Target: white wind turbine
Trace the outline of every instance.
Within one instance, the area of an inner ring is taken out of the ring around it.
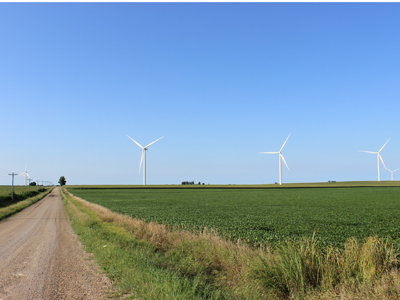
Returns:
[[[281,148],[279,152],[261,152],[258,154],[279,154],[279,169],[280,185],[282,185],[282,164],[281,160],[283,159],[284,162],[289,171],[291,171],[290,170],[281,152],[282,152],[283,149],[285,145],[291,134],[289,134],[289,135],[284,143]]]
[[[142,148],[142,153],[139,168],[139,174],[140,172],[140,171],[142,163],[143,161],[143,185],[146,185],[146,151],[148,150],[147,147],[148,147],[156,142],[162,138],[164,137],[162,137],[160,138],[147,145],[144,147],[142,146],[137,142],[129,136],[127,134],[128,138],[129,138],[134,142],[141,148]]]
[[[25,168],[25,169],[23,173],[19,174],[19,176],[22,176],[22,174],[25,178],[25,185],[24,183],[25,187],[27,184],[27,180],[29,177],[29,175],[26,170],[27,168],[27,162]]]
[[[391,179],[393,182],[393,173],[399,170],[400,170],[400,169],[397,169],[393,171],[387,168],[385,169],[388,170],[390,173],[391,171]]]
[[[380,162],[381,160],[384,166],[386,170],[387,169],[381,156],[380,153],[386,145],[390,140],[391,139],[389,139],[378,152],[366,151],[359,151],[362,152],[374,154],[377,154],[378,171],[378,181],[382,181],[380,179]]]

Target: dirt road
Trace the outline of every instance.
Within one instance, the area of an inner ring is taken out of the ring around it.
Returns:
[[[109,290],[111,286],[109,280],[98,272],[98,268],[93,261],[86,259],[90,256],[83,251],[79,242],[72,230],[61,198],[59,188],[55,188],[48,196],[12,217],[0,222],[0,299],[103,299],[105,291]]]

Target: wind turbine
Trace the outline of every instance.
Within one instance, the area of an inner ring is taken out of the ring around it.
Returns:
[[[393,182],[393,173],[399,170],[400,169],[397,169],[393,171],[387,168],[385,169],[388,170],[390,173],[391,171],[391,178]]]
[[[390,138],[382,147],[378,152],[366,151],[359,151],[362,152],[374,154],[377,154],[378,171],[378,181],[382,181],[380,179],[380,162],[381,160],[384,166],[386,170],[387,169],[381,156],[380,153],[386,145],[390,140]]]
[[[127,134],[128,138],[129,138],[134,142],[141,148],[142,148],[142,153],[139,168],[139,173],[140,175],[140,171],[142,163],[143,161],[143,185],[146,185],[146,152],[148,147],[156,142],[162,138],[164,137],[162,137],[160,138],[147,145],[144,147],[142,146],[137,142],[129,136]]]
[[[258,154],[279,154],[279,169],[280,185],[282,185],[282,164],[281,160],[283,159],[284,162],[289,171],[291,171],[290,170],[286,162],[282,153],[281,153],[285,145],[291,134],[289,134],[289,135],[284,143],[281,148],[279,152],[261,152]]]
[[[27,166],[27,162],[25,168],[25,169],[23,173],[19,174],[19,176],[22,176],[22,174],[25,178],[25,187],[27,184],[27,179],[29,178],[29,174],[26,172]]]

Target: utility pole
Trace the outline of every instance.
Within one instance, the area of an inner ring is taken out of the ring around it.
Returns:
[[[37,192],[38,192],[39,180],[37,180],[37,186],[36,184],[37,188]]]
[[[13,201],[13,197],[14,191],[13,193],[14,183],[14,176],[19,175],[13,172],[12,174],[7,174],[11,176],[12,176],[12,203]]]
[[[28,186],[28,192],[30,192],[30,182],[34,180],[30,178],[26,179],[29,181]]]

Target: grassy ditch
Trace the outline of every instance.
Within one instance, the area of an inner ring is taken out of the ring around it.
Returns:
[[[52,191],[53,188],[43,188],[38,191],[32,191],[28,192],[28,191],[24,192],[14,195],[14,202],[11,201],[11,194],[9,199],[5,197],[0,199],[1,203],[0,210],[0,221],[18,212],[36,202],[40,200]]]
[[[303,299],[331,299],[335,297],[342,299],[381,299],[400,298],[400,280],[397,257],[391,241],[372,237],[361,243],[353,238],[348,240],[342,248],[323,246],[315,236],[295,241],[288,240],[273,248],[253,248],[245,244],[222,239],[214,232],[206,229],[200,232],[192,232],[181,230],[168,230],[166,226],[143,221],[115,213],[103,207],[73,196],[63,189],[63,198],[75,232],[80,236],[81,241],[94,256],[123,296],[138,299]]]

